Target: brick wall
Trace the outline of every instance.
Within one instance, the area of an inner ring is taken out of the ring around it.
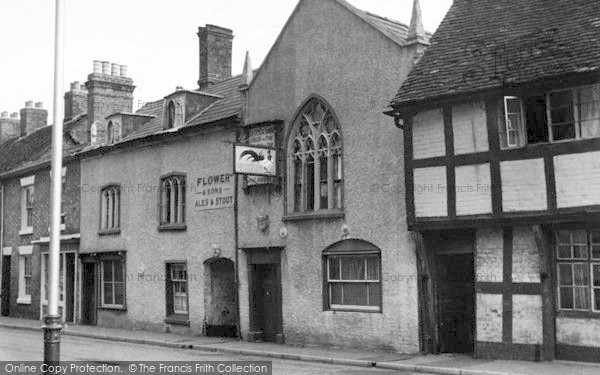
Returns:
[[[444,156],[446,152],[445,143],[444,122],[442,109],[435,109],[419,113],[413,117],[412,131],[413,143],[413,155],[414,159],[420,159],[440,156]]]
[[[452,107],[452,121],[454,140],[454,152],[456,155],[487,151],[489,150],[487,129],[487,121],[485,103],[481,102],[460,104]]]

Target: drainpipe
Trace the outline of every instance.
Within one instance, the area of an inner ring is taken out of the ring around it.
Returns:
[[[236,328],[239,340],[242,340],[241,326],[240,307],[240,294],[239,271],[239,238],[238,209],[238,174],[236,174],[234,169],[234,240],[235,262],[235,274],[236,296],[236,310],[237,316],[236,323],[237,327]],[[235,162],[235,145],[231,145],[232,147],[233,158],[233,162]],[[239,139],[239,130],[236,130],[236,143]]]
[[[4,185],[0,183],[0,275],[3,265],[3,259],[4,231]],[[0,296],[3,289],[2,281],[3,277],[0,277]]]

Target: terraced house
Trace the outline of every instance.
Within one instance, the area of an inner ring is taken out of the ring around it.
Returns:
[[[418,247],[420,290],[421,339],[427,351],[473,352],[479,357],[600,361],[600,43],[600,3],[594,0],[570,1],[456,0],[433,38],[429,48],[393,99],[391,113],[404,130],[406,201],[409,229],[420,236]]]

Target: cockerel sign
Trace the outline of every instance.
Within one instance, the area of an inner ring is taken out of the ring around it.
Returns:
[[[276,149],[256,146],[234,145],[234,170],[236,174],[252,175],[259,176],[276,176],[277,172],[276,165],[277,157],[277,153]]]

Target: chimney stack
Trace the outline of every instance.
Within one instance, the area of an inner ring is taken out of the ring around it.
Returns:
[[[85,85],[81,85],[79,81],[75,81],[70,84],[70,91],[66,92],[64,96],[64,122],[69,121],[77,116],[82,113],[87,113],[87,93],[85,90]],[[94,62],[94,68],[96,68],[96,62]]]
[[[23,136],[30,134],[35,131],[43,127],[47,126],[48,112],[45,108],[44,110],[42,102],[37,102],[34,108],[34,101],[27,101],[24,108],[20,110],[20,135]]]
[[[12,138],[16,138],[20,136],[20,122],[18,113],[12,113],[9,118],[9,111],[3,111],[0,115],[0,144]]]
[[[211,85],[217,82],[230,78],[232,74],[232,42],[234,37],[232,30],[213,25],[207,25],[204,27],[199,27],[197,34],[199,38],[199,78],[198,83],[200,90],[204,90]]]

